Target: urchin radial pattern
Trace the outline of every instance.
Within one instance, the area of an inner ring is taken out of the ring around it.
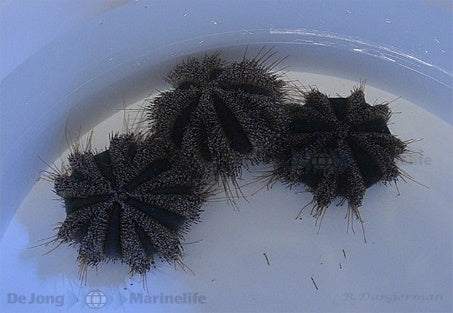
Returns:
[[[67,217],[58,231],[57,238],[62,242],[80,244],[78,259],[81,265],[97,265],[100,261],[119,260],[128,264],[132,273],[144,274],[152,267],[155,255],[166,261],[177,261],[181,256],[180,240],[192,221],[197,220],[201,206],[206,196],[199,176],[195,171],[183,166],[170,158],[172,150],[158,139],[144,139],[139,136],[130,134],[113,137],[107,150],[97,154],[90,152],[76,152],[69,156],[69,170],[67,174],[56,176],[54,186],[55,192],[64,199]]]
[[[204,166],[223,178],[232,178],[236,177],[244,160],[266,160],[277,151],[282,135],[289,124],[289,120],[280,102],[283,97],[284,82],[258,59],[247,59],[229,64],[223,61],[216,55],[209,55],[200,60],[191,58],[176,67],[169,75],[168,80],[174,89],[160,94],[149,107],[150,117],[153,132],[161,135],[190,159]]]
[[[289,109],[293,120],[287,141],[287,147],[283,149],[282,155],[275,161],[275,176],[290,184],[305,183],[314,194],[315,207],[313,212],[315,217],[319,217],[330,204],[334,198],[339,197],[346,199],[353,214],[360,219],[358,208],[362,204],[362,200],[367,188],[380,181],[385,182],[393,181],[401,174],[395,162],[406,149],[406,143],[392,135],[387,126],[390,115],[389,105],[383,104],[373,106],[366,103],[363,89],[359,88],[354,90],[348,98],[330,98],[316,90],[311,90],[305,94],[305,105],[291,105]]]

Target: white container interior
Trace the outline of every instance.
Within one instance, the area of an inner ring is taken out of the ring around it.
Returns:
[[[130,303],[131,293],[144,292],[138,278],[128,280],[124,266],[108,264],[92,275],[86,286],[80,286],[76,277],[75,248],[63,247],[48,256],[41,256],[42,250],[26,250],[51,233],[51,225],[65,217],[61,204],[51,199],[50,184],[34,184],[45,164],[39,159],[52,163],[68,148],[66,133],[85,133],[123,108],[166,86],[162,80],[169,69],[188,55],[219,51],[227,59],[242,57],[246,47],[251,55],[265,45],[272,46],[286,59],[292,75],[306,85],[317,85],[321,91],[346,95],[355,82],[367,79],[367,102],[399,99],[394,102],[396,114],[392,130],[403,138],[425,138],[415,148],[424,150],[424,156],[407,169],[417,180],[430,186],[429,191],[414,183],[400,185],[401,196],[397,197],[395,189],[376,186],[370,189],[363,209],[370,242],[363,244],[361,236],[346,234],[342,211],[332,207],[319,235],[308,216],[302,221],[294,221],[295,212],[312,198],[279,188],[259,193],[243,204],[240,212],[233,212],[227,204],[208,203],[202,224],[193,229],[186,241],[203,239],[202,243],[187,246],[187,262],[196,276],[164,266],[148,276],[148,285],[153,295],[197,292],[207,297],[206,305],[185,305],[151,304],[163,311],[315,311],[449,311],[452,301],[452,233],[451,226],[452,149],[446,142],[452,134],[452,37],[450,9],[429,1],[375,2],[338,1],[266,2],[150,2],[134,1],[113,9],[61,36],[36,53],[1,81],[1,181],[2,283],[1,306],[12,312],[30,311],[30,305],[8,304],[8,293],[64,295],[66,309],[76,312],[93,310],[83,303],[84,295],[96,289],[102,290],[109,298],[108,310],[125,308],[137,312],[150,310],[150,304]],[[60,306],[44,303],[46,310],[59,310]],[[264,263],[263,252],[271,258],[271,266]],[[313,288],[312,277],[319,283],[319,291]],[[109,130],[106,123],[94,129]]]

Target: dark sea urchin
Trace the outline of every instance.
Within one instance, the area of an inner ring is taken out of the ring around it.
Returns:
[[[198,219],[200,208],[206,196],[200,175],[189,167],[184,166],[172,157],[172,149],[158,139],[152,138],[146,139],[134,134],[112,136],[109,149],[97,154],[89,151],[81,152],[75,151],[69,157],[69,166],[65,172],[55,176],[54,188],[56,193],[64,200],[67,217],[59,228],[56,240],[62,243],[79,244],[78,260],[83,274],[87,266],[94,266],[103,261],[120,260],[130,266],[131,273],[145,274],[153,265],[155,256],[170,262],[180,260],[182,251],[180,241],[190,224]]]
[[[363,88],[356,88],[348,98],[330,98],[316,90],[312,90],[304,94],[305,100],[305,105],[293,104],[288,107],[293,120],[287,140],[279,158],[274,161],[275,168],[274,177],[292,185],[302,183],[308,186],[314,195],[314,207],[312,213],[315,218],[322,217],[326,209],[337,196],[348,202],[348,220],[352,215],[361,221],[358,209],[361,205],[366,189],[377,182],[388,182],[395,181],[401,174],[395,162],[406,149],[407,144],[390,133],[387,124],[391,114],[387,104],[372,105],[366,104]]]
[[[210,170],[216,177],[220,177],[224,183],[233,182],[238,175],[245,160],[258,161],[266,160],[279,149],[281,137],[290,123],[280,103],[284,96],[283,89],[286,83],[271,70],[275,64],[263,65],[271,55],[269,51],[261,56],[228,64],[216,55],[207,55],[201,60],[190,58],[175,68],[169,75],[167,80],[173,86],[172,90],[161,93],[148,108],[153,132],[159,134],[170,142],[189,159]]]

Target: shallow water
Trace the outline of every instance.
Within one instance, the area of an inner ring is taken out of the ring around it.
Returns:
[[[346,232],[345,207],[330,206],[319,231],[307,210],[300,220],[294,220],[300,209],[312,199],[301,187],[290,191],[278,184],[270,190],[262,189],[260,183],[251,184],[255,174],[245,172],[240,182],[249,201],[238,200],[239,211],[234,211],[228,203],[210,201],[205,205],[201,220],[186,237],[184,262],[192,271],[184,271],[162,263],[146,276],[149,293],[157,296],[152,303],[140,303],[139,293],[144,293],[139,277],[128,278],[126,266],[119,264],[101,264],[97,270],[89,269],[86,285],[81,285],[77,278],[76,249],[63,245],[48,255],[41,255],[52,247],[29,248],[41,243],[40,239],[54,235],[51,226],[65,219],[64,208],[52,191],[52,184],[44,180],[37,181],[18,210],[1,241],[2,305],[14,305],[18,312],[34,310],[54,303],[21,305],[8,303],[7,293],[15,293],[31,297],[32,292],[42,295],[64,295],[64,306],[73,311],[91,311],[84,303],[86,293],[98,289],[107,295],[109,308],[130,306],[137,313],[157,306],[164,311],[181,310],[181,304],[164,304],[161,295],[182,295],[186,293],[196,293],[206,298],[205,304],[185,304],[183,310],[209,312],[220,309],[239,312],[258,311],[262,312],[304,310],[367,311],[374,307],[387,311],[402,311],[447,310],[451,305],[452,232],[451,227],[452,148],[449,143],[453,132],[451,126],[416,104],[377,88],[369,81],[365,90],[367,103],[390,101],[393,113],[389,130],[402,139],[423,139],[409,146],[414,151],[420,152],[407,157],[413,163],[402,163],[400,167],[417,181],[399,182],[397,191],[395,186],[375,185],[368,190],[361,211],[368,241],[364,244],[360,226],[356,223],[356,234]],[[302,72],[289,72],[288,78],[316,88],[327,94],[346,96],[358,82],[331,76]],[[141,100],[122,110],[125,104],[117,103],[118,112],[93,128],[92,146],[99,150],[108,145],[108,135],[116,131],[121,132],[125,113],[131,124],[136,112],[143,104]],[[58,164],[67,156],[67,150],[54,164]]]

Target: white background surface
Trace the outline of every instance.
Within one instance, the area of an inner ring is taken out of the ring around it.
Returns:
[[[416,154],[409,158],[413,164],[401,164],[401,168],[429,189],[410,181],[398,183],[399,195],[394,185],[387,187],[376,185],[368,190],[361,212],[364,219],[368,242],[364,243],[359,223],[355,222],[356,234],[346,232],[345,207],[330,206],[318,234],[313,220],[306,210],[301,221],[294,219],[301,207],[311,200],[310,193],[300,193],[303,189],[288,190],[278,183],[269,192],[265,189],[251,196],[264,185],[258,182],[243,188],[249,202],[238,200],[240,211],[236,212],[225,202],[209,202],[205,205],[201,223],[195,225],[187,236],[185,248],[185,263],[194,273],[162,264],[147,275],[148,291],[144,290],[139,277],[128,279],[126,266],[118,264],[102,264],[97,271],[90,268],[86,285],[82,285],[77,277],[76,248],[62,246],[48,255],[41,255],[52,247],[29,248],[41,243],[40,239],[52,236],[51,226],[65,218],[64,209],[51,190],[53,185],[45,181],[39,181],[25,200],[9,227],[1,243],[2,259],[2,306],[9,312],[28,312],[32,310],[87,312],[94,310],[85,305],[85,295],[94,290],[101,290],[107,297],[106,311],[161,312],[409,312],[449,312],[452,301],[452,236],[451,189],[452,155],[451,146],[444,144],[453,134],[451,127],[425,111],[402,99],[369,86],[366,90],[367,102],[394,100],[392,108],[395,113],[392,119],[391,130],[403,139],[424,138],[410,147],[415,151],[425,150],[423,156]],[[290,78],[310,82],[325,93],[347,95],[355,82],[319,75],[303,73]],[[133,300],[138,294],[178,296],[186,293],[196,293],[206,298],[204,305],[185,304],[138,303]],[[7,303],[6,292],[27,296],[30,301],[33,293],[41,295],[63,295],[65,303],[60,307],[53,304],[29,304]],[[108,134],[122,125],[123,111],[95,128],[93,145],[99,149],[107,145]],[[253,181],[255,173],[245,174],[241,184],[247,184]],[[315,289],[310,277],[315,280],[319,290]],[[271,260],[268,266],[263,253]]]
[[[0,0],[0,7],[0,80],[5,77],[28,58],[49,43],[65,33],[75,29],[82,24],[99,15],[124,3],[128,2],[128,0],[17,0]]]
[[[65,128],[88,130],[113,113],[111,102],[120,102],[124,97],[130,104],[146,95],[153,88],[159,88],[164,74],[177,59],[188,54],[249,45],[273,45],[291,56],[291,65],[297,70],[328,74],[355,80],[366,77],[381,88],[400,95],[433,113],[449,123],[453,122],[451,89],[453,65],[452,51],[453,43],[451,11],[451,2],[414,0],[400,1],[385,0],[379,1],[258,1],[130,1],[106,12],[108,7],[122,2],[110,2],[88,9],[79,1],[38,1],[38,7],[19,1],[2,2],[1,19],[5,29],[2,33],[1,52],[6,51],[9,57],[1,58],[3,64],[9,64],[16,54],[20,56],[6,68],[14,68],[0,82],[1,122],[1,177],[2,184],[0,201],[1,205],[0,234],[4,232],[10,219],[38,176],[39,161],[36,155],[49,159],[55,159],[65,147],[63,132]],[[71,17],[66,17],[59,3],[67,3]],[[84,17],[83,12],[90,12],[89,17]]]
[[[368,191],[362,214],[366,222],[368,243],[364,245],[361,235],[346,234],[344,209],[331,208],[325,218],[319,236],[307,213],[302,221],[293,220],[299,209],[312,199],[308,194],[297,194],[277,186],[269,192],[262,191],[249,199],[250,203],[240,202],[241,212],[234,212],[227,204],[209,203],[203,216],[203,223],[196,225],[187,238],[188,242],[204,239],[201,243],[187,245],[185,263],[194,271],[194,275],[163,266],[148,276],[148,287],[151,294],[178,295],[189,292],[197,292],[207,297],[206,305],[188,305],[130,304],[131,292],[143,292],[139,279],[128,280],[126,267],[116,264],[101,265],[98,272],[90,271],[87,286],[79,286],[75,261],[76,249],[63,247],[44,257],[44,248],[28,249],[52,233],[50,226],[64,218],[64,212],[50,191],[52,186],[41,181],[35,185],[12,220],[1,242],[1,305],[4,312],[56,311],[93,312],[84,303],[85,294],[98,288],[108,296],[106,311],[261,311],[339,311],[374,312],[451,311],[452,273],[451,156],[451,126],[401,99],[395,103],[395,109],[404,113],[394,116],[392,130],[403,138],[425,138],[415,146],[425,151],[425,157],[404,168],[419,181],[429,186],[429,191],[413,183],[399,185],[401,194],[398,198],[393,187],[374,186]],[[451,21],[446,23],[445,12],[452,12],[449,1],[315,2],[290,2],[277,8],[273,2],[262,2],[247,9],[238,4],[235,10],[219,2],[196,9],[203,1],[195,1],[186,6],[175,2],[164,5],[155,1],[154,11],[146,10],[147,2],[127,3],[108,14],[107,10],[127,1],[16,1],[1,1],[0,52],[2,123],[2,222],[5,211],[13,212],[29,189],[41,164],[37,154],[50,161],[61,152],[61,144],[55,145],[69,116],[89,128],[122,107],[120,94],[108,99],[114,106],[76,107],[79,100],[136,71],[149,60],[136,57],[148,49],[151,56],[163,56],[152,49],[154,44],[162,46],[166,38],[175,38],[180,41],[190,34],[242,30],[247,26],[259,28],[276,27],[304,28],[341,33],[399,49],[413,58],[412,70],[419,69],[421,77],[427,73],[451,87],[452,53]],[[433,110],[445,120],[451,119],[451,101],[435,101],[443,97],[440,89],[406,88],[407,94],[421,106]],[[32,293],[48,296],[64,295],[63,306],[7,304],[9,292],[30,298]],[[327,84],[325,78],[310,75],[302,77],[327,92],[347,94],[353,83],[338,80]],[[365,75],[369,82],[386,85],[383,77],[372,78],[368,71],[377,69],[364,64],[346,74],[357,80]],[[400,96],[404,84],[420,86],[410,78],[397,80],[399,72],[388,77],[386,86]],[[395,97],[369,88],[367,94],[369,102]],[[152,21],[165,18],[164,32],[157,35]],[[100,146],[111,126],[96,131]],[[196,49],[212,48],[207,37],[202,39]],[[190,43],[178,46],[191,52],[194,46]],[[260,186],[254,185],[245,191],[250,194]],[[271,265],[266,264],[263,253],[268,254]],[[318,283],[319,291],[314,289],[311,277]],[[4,163],[5,147],[10,158]],[[123,11],[132,12],[134,16],[122,15]],[[132,57],[135,67],[127,63]],[[7,86],[16,86],[13,93]],[[89,108],[92,116],[85,115]]]

